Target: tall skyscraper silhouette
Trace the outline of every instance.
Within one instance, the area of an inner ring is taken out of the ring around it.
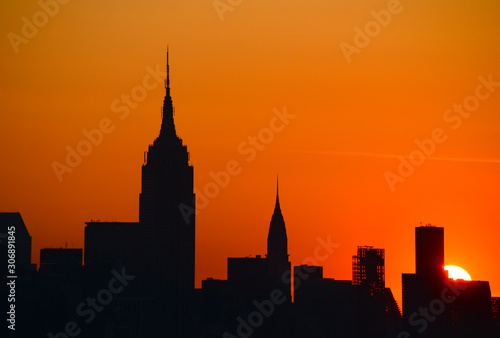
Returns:
[[[403,314],[405,318],[405,323],[409,322],[409,318],[413,313],[417,312],[419,308],[428,306],[433,299],[439,299],[440,294],[444,287],[443,282],[448,278],[444,269],[444,228],[432,226],[429,224],[415,228],[415,256],[416,274],[402,274],[403,294]],[[451,315],[449,311],[445,312],[432,321],[432,326],[429,328],[425,327],[426,336],[430,337],[446,337],[447,327]],[[417,330],[412,326],[413,331]]]
[[[425,226],[415,227],[415,247],[416,269],[416,274],[424,276],[428,278],[437,278],[441,280],[445,278],[444,265],[444,228],[440,227]]]
[[[189,336],[188,332],[191,315],[192,296],[194,291],[195,263],[195,223],[193,183],[193,168],[189,163],[189,154],[186,147],[176,133],[174,122],[174,109],[170,89],[170,79],[168,58],[169,54],[167,48],[167,74],[165,82],[166,93],[164,98],[160,134],[149,147],[142,169],[142,189],[140,195],[139,222],[141,226],[150,236],[151,257],[155,271],[153,272],[155,297],[160,303],[159,313],[167,331],[177,337]],[[188,214],[181,208],[187,208],[194,211]]]
[[[491,293],[489,283],[484,281],[469,281],[449,279],[444,267],[444,228],[429,225],[415,227],[416,274],[402,274],[403,290],[403,323],[405,330],[413,335],[420,335],[431,338],[451,337],[455,338],[470,337],[492,337],[493,319],[491,300]]]
[[[181,138],[177,136],[174,121],[174,110],[170,88],[169,53],[167,48],[166,63],[165,95],[162,111],[162,121],[159,135],[149,147],[142,168],[142,182],[139,200],[139,222],[88,222],[85,231],[85,265],[92,277],[94,291],[98,291],[112,269],[124,271],[135,277],[123,292],[116,296],[115,307],[124,314],[121,318],[107,319],[113,323],[102,326],[114,326],[115,332],[128,331],[131,336],[162,337],[167,333],[173,337],[192,337],[193,305],[195,269],[195,196],[193,192],[193,168],[189,163],[189,153]]]
[[[281,210],[279,200],[279,187],[277,182],[276,200],[274,212],[271,219],[267,241],[267,249],[268,271],[269,279],[273,286],[282,290],[286,296],[289,303],[291,300],[291,287],[289,283],[285,283],[283,280],[289,276],[291,272],[291,263],[289,262],[287,233],[283,216]]]

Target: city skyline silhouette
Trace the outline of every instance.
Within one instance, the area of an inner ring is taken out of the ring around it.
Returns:
[[[21,278],[18,313],[22,318],[17,328],[25,337],[43,334],[49,337],[63,337],[79,335],[134,337],[197,337],[236,336],[277,337],[337,336],[342,337],[409,337],[416,334],[424,334],[428,337],[472,337],[480,334],[484,337],[493,337],[499,333],[498,297],[492,297],[489,282],[454,280],[449,278],[445,266],[444,228],[430,225],[415,227],[415,274],[403,273],[403,302],[398,305],[385,281],[385,249],[359,245],[357,255],[352,256],[352,280],[340,280],[324,276],[321,262],[326,260],[340,244],[318,238],[314,256],[299,266],[292,266],[289,260],[288,237],[279,199],[279,184],[276,180],[276,196],[268,233],[266,256],[227,257],[227,280],[209,278],[202,280],[202,288],[195,288],[195,216],[199,211],[193,183],[194,173],[187,147],[177,135],[174,119],[175,112],[170,87],[169,52],[167,48],[165,89],[160,132],[144,156],[138,222],[104,222],[93,220],[85,222],[85,249],[41,249],[39,271],[31,262],[31,238],[19,213],[2,213],[2,229],[7,237],[21,235],[20,263],[17,268]],[[227,165],[227,171],[214,174],[213,196],[239,172],[236,162]],[[78,316],[90,315],[87,319],[79,318],[74,321],[73,307]],[[2,252],[6,257],[7,247],[5,238],[2,242]],[[51,299],[58,299],[59,306],[53,307]],[[326,250],[327,256],[319,256],[319,249]],[[114,277],[106,283],[108,271]],[[92,130],[90,137],[101,135]],[[49,320],[48,313],[56,316]],[[86,298],[87,304],[78,301]],[[123,286],[115,288],[119,281]]]
[[[431,3],[403,0],[310,2],[213,0],[209,1],[119,2],[41,0],[28,3],[4,0],[0,28],[3,33],[0,92],[3,105],[0,115],[0,212],[19,213],[32,239],[32,261],[44,274],[53,271],[50,264],[39,264],[57,254],[65,254],[44,249],[80,249],[83,260],[86,234],[102,225],[111,233],[133,231],[141,219],[142,165],[151,159],[148,148],[160,134],[167,73],[165,53],[169,45],[171,97],[175,106],[175,131],[189,151],[189,165],[193,167],[193,190],[196,199],[194,287],[199,290],[206,279],[228,280],[228,258],[266,257],[270,221],[275,207],[278,174],[280,207],[286,226],[288,258],[292,270],[315,258],[323,277],[343,281],[353,280],[353,257],[361,246],[384,250],[384,279],[399,307],[403,309],[403,274],[415,274],[415,226],[430,224],[445,229],[444,264],[463,268],[474,281],[488,281],[492,296],[500,295],[500,272],[496,250],[500,220],[497,204],[499,198],[500,126],[500,49],[500,4],[486,0],[446,0]],[[314,255],[320,240],[337,245],[322,261]],[[123,292],[134,292],[139,283],[130,282]],[[187,200],[182,207],[186,217],[193,208]],[[115,278],[110,269],[103,272],[102,279]]]
[[[241,169],[215,199],[208,198],[198,216],[197,251],[196,286],[206,277],[226,278],[225,257],[265,253],[265,244],[258,240],[268,232],[266,212],[274,202],[274,189],[256,191],[255,186],[274,187],[277,172],[282,179],[283,212],[287,213],[292,264],[299,264],[315,250],[315,235],[333,237],[341,246],[325,267],[325,275],[351,279],[350,258],[358,245],[370,245],[401,254],[387,261],[387,282],[395,288],[395,299],[402,300],[400,271],[412,271],[411,228],[423,221],[447,228],[446,264],[462,266],[476,279],[490,280],[493,293],[500,294],[500,271],[494,268],[497,230],[498,166],[498,85],[500,81],[495,44],[499,30],[497,4],[486,1],[459,0],[430,4],[401,1],[399,8],[389,8],[389,1],[371,4],[357,0],[346,3],[297,4],[256,2],[252,5],[241,4],[221,14],[211,2],[191,5],[182,2],[109,4],[92,1],[77,5],[63,3],[46,10],[36,3],[29,7],[7,0],[3,23],[4,39],[1,98],[5,104],[0,125],[2,166],[0,175],[2,211],[20,211],[34,238],[34,262],[39,262],[40,248],[84,247],[81,224],[92,219],[105,221],[138,220],[137,196],[141,185],[139,171],[146,146],[156,137],[161,118],[159,103],[164,97],[165,62],[162,57],[168,43],[176,48],[171,54],[177,129],[188,146],[195,167],[195,189],[201,192],[214,181],[213,176],[237,161]],[[284,127],[273,119],[286,114],[292,117]],[[44,12],[59,9],[55,15],[43,26]],[[359,49],[347,58],[340,45]],[[367,27],[372,30],[367,46],[361,43]],[[22,38],[15,49],[10,39],[14,34]],[[92,144],[88,135],[95,130],[102,132],[102,140],[95,133]],[[66,158],[78,150],[87,156],[70,156],[69,166]],[[266,142],[249,143],[260,134]]]

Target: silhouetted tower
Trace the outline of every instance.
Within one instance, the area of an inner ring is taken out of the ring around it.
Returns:
[[[436,299],[440,300],[443,296],[443,290],[448,290],[448,286],[444,284],[447,276],[444,267],[444,228],[432,226],[428,224],[424,226],[415,227],[415,242],[416,274],[402,274],[402,281],[403,311],[404,321],[408,331],[416,331],[415,325],[409,325],[411,316],[426,307],[433,303]],[[451,306],[447,304],[436,318],[429,322],[429,326],[425,332],[425,337],[431,338],[438,337],[452,337],[447,332],[452,319]]]
[[[384,262],[385,258],[385,253],[384,249],[376,249],[371,246],[358,246],[357,255],[353,257],[353,279],[352,281],[353,285],[359,285],[367,289],[371,295],[383,293],[385,290],[385,266]]]
[[[281,289],[287,297],[287,301],[291,301],[291,285],[282,281],[290,278],[291,265],[288,259],[286,227],[280,207],[279,198],[278,183],[277,188],[276,202],[269,229],[267,241],[267,254],[269,277],[273,287]]]
[[[442,280],[444,273],[444,228],[432,226],[429,223],[428,225],[415,228],[415,239],[416,261],[416,274],[424,277],[431,278],[437,277]]]
[[[195,224],[193,182],[193,167],[189,165],[189,154],[186,147],[176,133],[174,122],[174,109],[170,92],[168,53],[167,48],[167,60],[166,64],[167,72],[165,83],[166,94],[164,99],[160,134],[149,147],[142,169],[142,190],[140,196],[139,222],[141,226],[149,235],[145,250],[149,252],[152,265],[152,274],[154,281],[154,296],[159,302],[159,315],[164,329],[171,335],[177,337],[187,336],[186,324],[191,316],[191,302],[194,289],[195,259]]]

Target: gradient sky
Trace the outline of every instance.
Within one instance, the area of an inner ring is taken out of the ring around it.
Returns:
[[[195,170],[195,187],[201,192],[212,180],[210,173],[223,171],[229,161],[237,161],[242,169],[197,215],[196,284],[207,277],[226,278],[226,258],[265,254],[268,227],[274,207],[276,174],[280,180],[280,201],[287,228],[291,261],[295,266],[314,255],[318,237],[340,244],[324,264],[326,277],[351,280],[351,259],[358,245],[372,245],[386,250],[386,284],[401,299],[401,273],[414,272],[414,228],[422,222],[445,227],[445,263],[463,267],[475,280],[490,280],[493,296],[500,296],[500,271],[498,263],[500,172],[500,86],[480,94],[490,93],[458,127],[457,114],[443,115],[456,104],[470,103],[482,76],[500,82],[500,4],[487,0],[399,1],[324,0],[302,1],[244,0],[219,16],[212,1],[76,1],[49,7],[53,15],[44,22],[40,2],[7,0],[0,3],[1,50],[0,179],[0,210],[20,212],[33,238],[33,262],[38,262],[41,247],[83,247],[84,222],[96,219],[103,221],[137,221],[142,156],[159,132],[164,88],[160,82],[126,117],[111,106],[143,83],[148,67],[164,69],[167,42],[170,47],[171,83],[177,131],[188,147]],[[60,183],[51,165],[55,161],[64,164],[68,146],[74,149],[85,137],[81,131],[98,128],[102,120],[110,119],[113,128]],[[438,127],[447,136],[412,174],[390,188],[385,176],[388,171],[397,174],[400,161],[418,149],[415,140],[429,139]],[[284,110],[295,116],[252,160],[237,147],[269,126],[276,110]],[[375,19],[372,13],[397,7],[398,11],[380,31],[372,31],[369,44],[357,50],[348,62],[339,45],[343,43],[355,46],[356,26],[363,30]],[[22,27],[35,18],[41,27],[34,31]],[[12,45],[13,35],[26,40]]]

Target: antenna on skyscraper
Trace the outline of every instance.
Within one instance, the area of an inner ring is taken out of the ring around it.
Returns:
[[[166,61],[166,73],[167,73],[165,81],[165,88],[167,89],[168,95],[170,90],[169,85],[170,84],[169,77],[169,48],[167,44]]]

